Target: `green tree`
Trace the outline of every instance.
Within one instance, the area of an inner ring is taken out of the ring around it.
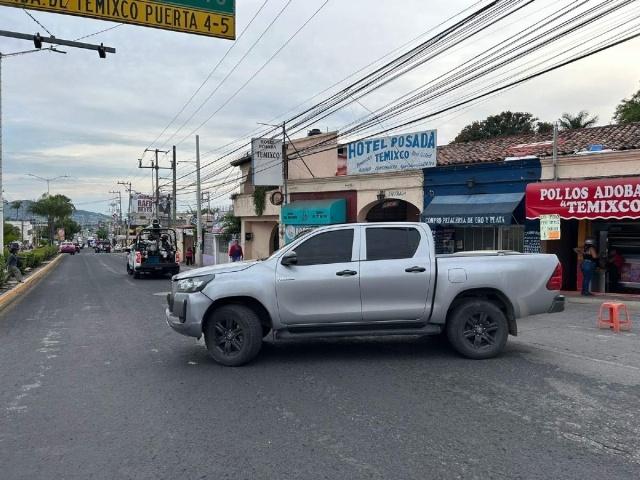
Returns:
[[[81,231],[81,226],[70,217],[66,217],[57,221],[55,225],[56,229],[63,228],[65,232],[65,237],[70,240],[73,236]]]
[[[105,227],[101,226],[96,230],[95,234],[98,239],[104,240],[108,239],[108,231]]]
[[[481,121],[475,121],[463,128],[453,141],[453,143],[458,143],[519,134],[535,133],[537,119],[532,113],[504,111],[499,114],[490,116]]]
[[[635,122],[640,122],[640,89],[629,99],[623,99],[619,105],[617,106],[613,117],[614,121],[620,124],[623,124]]]
[[[239,235],[241,231],[241,219],[233,214],[233,212],[227,212],[222,218],[220,224],[223,230],[225,238],[228,240],[235,236]]]
[[[3,227],[5,246],[15,241],[20,241],[21,233],[19,228],[8,223],[4,222]]]
[[[538,121],[537,123],[536,132],[540,134],[548,134],[553,133],[554,125],[550,122],[546,122]]]
[[[17,200],[10,203],[10,207],[11,209],[15,209],[16,213],[15,219],[18,220],[18,217],[19,211],[22,206],[23,202],[19,200]]]
[[[598,121],[598,116],[590,117],[589,113],[585,110],[581,110],[578,114],[574,115],[564,112],[559,120],[559,125],[562,130],[567,130],[587,128],[594,126]]]
[[[49,242],[51,243],[54,236],[54,231],[56,222],[61,222],[66,218],[71,216],[75,209],[74,205],[68,197],[59,194],[57,195],[44,195],[37,201],[31,205],[30,210],[33,214],[39,215],[47,218],[49,234]]]

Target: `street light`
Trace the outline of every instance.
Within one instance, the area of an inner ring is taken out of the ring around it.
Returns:
[[[50,182],[58,179],[65,178],[70,178],[70,176],[66,175],[48,178],[42,177],[29,173],[27,175],[46,182],[47,184],[47,196],[49,196],[50,192]]]

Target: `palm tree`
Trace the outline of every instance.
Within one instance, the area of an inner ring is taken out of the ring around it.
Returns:
[[[61,221],[66,218],[71,216],[75,209],[75,208],[70,199],[64,195],[57,194],[59,195],[44,195],[37,201],[31,205],[30,210],[34,214],[46,217],[49,228],[49,243],[53,243],[55,224],[56,221]]]
[[[559,125],[562,130],[569,130],[587,128],[594,126],[598,121],[598,115],[591,117],[585,109],[574,116],[568,113],[563,113],[559,121]]]
[[[12,202],[11,201],[10,208],[11,208],[16,210],[16,214],[15,219],[18,220],[18,217],[19,211],[22,206],[23,202],[19,200],[17,200]]]

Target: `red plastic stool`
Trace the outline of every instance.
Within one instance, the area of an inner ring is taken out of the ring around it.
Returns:
[[[612,328],[616,332],[623,330],[631,331],[631,320],[626,305],[618,302],[605,302],[601,305],[598,320],[598,328]],[[608,318],[603,318],[603,312],[606,308],[608,312]],[[623,311],[626,317],[623,320],[620,316]]]

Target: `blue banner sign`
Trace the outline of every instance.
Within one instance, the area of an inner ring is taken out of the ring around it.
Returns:
[[[436,166],[437,134],[436,130],[419,132],[388,137],[367,139],[351,143],[348,146],[347,175],[355,175],[431,168]]]

